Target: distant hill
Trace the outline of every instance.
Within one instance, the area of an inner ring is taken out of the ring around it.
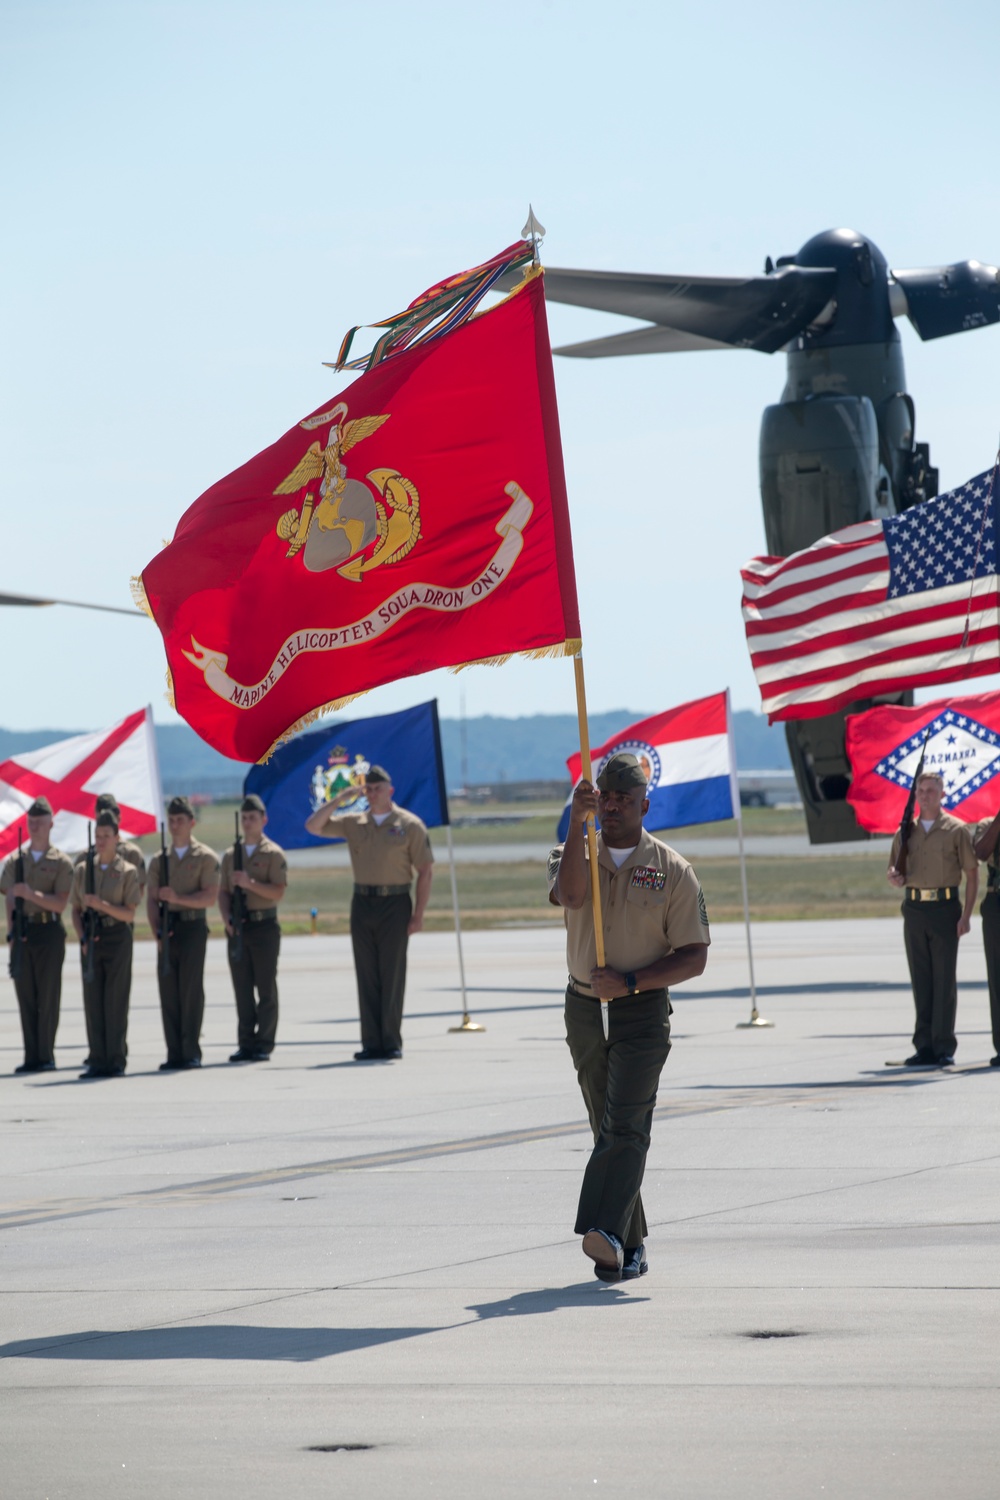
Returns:
[[[460,787],[467,778],[469,784],[563,779],[566,775],[565,760],[576,746],[577,724],[575,714],[532,715],[515,719],[487,716],[466,719],[464,728],[459,720],[441,719],[447,783],[450,788]],[[186,724],[156,726],[157,743],[164,789],[168,796],[178,791],[199,792],[217,796],[235,795],[241,787],[247,767],[224,756],[203,742]],[[790,766],[784,732],[780,726],[768,726],[763,716],[749,711],[738,711],[733,716],[738,766],[742,770],[785,769]],[[83,731],[71,729],[42,729],[35,731],[0,730],[0,759],[38,748]],[[649,716],[647,711],[625,709],[590,716],[590,727],[594,744],[600,744],[622,726]],[[330,720],[330,733],[344,720]]]

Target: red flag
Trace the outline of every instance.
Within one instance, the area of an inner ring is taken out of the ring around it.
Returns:
[[[860,826],[875,833],[894,833],[899,826],[928,727],[924,771],[941,773],[945,783],[944,810],[968,823],[995,815],[1000,799],[1000,692],[938,701],[908,708],[882,706],[846,718],[846,744],[854,778],[847,796]]]
[[[172,541],[142,572],[146,601],[164,637],[177,709],[205,740],[235,759],[261,760],[280,739],[325,708],[337,708],[377,685],[429,671],[519,653],[570,654],[579,648],[579,623],[569,521],[541,275],[532,277],[502,303],[434,340],[391,355],[198,499],[182,517]]]

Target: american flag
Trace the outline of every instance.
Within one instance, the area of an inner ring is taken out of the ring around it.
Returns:
[[[1000,621],[996,551],[998,486],[995,467],[935,500],[924,502],[897,516],[858,523],[826,536],[789,558],[755,558],[743,570],[743,610],[747,640],[763,706],[771,721],[819,717],[857,700],[917,686],[959,680],[995,671],[1000,663]]]

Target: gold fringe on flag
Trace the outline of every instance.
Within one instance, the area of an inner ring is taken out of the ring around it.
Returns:
[[[151,620],[154,618],[145,590],[141,575],[133,575],[130,579],[130,589],[133,601],[137,609],[147,615]]]
[[[258,760],[257,764],[266,764],[278,749],[303,730],[310,727],[326,714],[338,712],[368,694],[366,690],[329,701],[304,714],[275,739],[265,754]],[[558,659],[575,656],[582,650],[582,641],[570,639],[563,642],[540,648],[471,661],[448,668],[449,672],[456,673],[474,666],[501,666],[516,656],[531,660]]]

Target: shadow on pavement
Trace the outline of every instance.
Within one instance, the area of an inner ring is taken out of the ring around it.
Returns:
[[[25,1339],[0,1345],[0,1358],[123,1360],[190,1360],[194,1359],[308,1362],[443,1330],[432,1327],[376,1328],[303,1328],[238,1325],[211,1325],[130,1330],[86,1330],[78,1333],[39,1339]]]
[[[596,1304],[617,1305],[650,1301],[648,1297],[635,1296],[617,1284],[607,1285],[594,1279],[591,1283],[573,1284],[564,1287],[522,1292],[487,1303],[470,1305],[467,1310],[476,1314],[480,1320],[512,1316],[526,1316],[557,1311],[562,1308],[592,1307]]]

